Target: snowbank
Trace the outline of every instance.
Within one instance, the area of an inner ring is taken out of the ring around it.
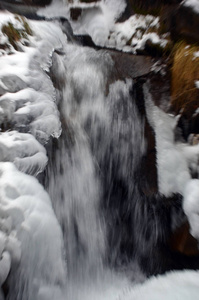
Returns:
[[[16,131],[10,131],[1,133],[0,138],[0,160],[1,162],[5,161],[14,162],[18,169],[24,172],[29,174],[36,175],[42,171],[43,171],[47,163],[47,159],[46,152],[45,148],[30,134],[20,133]]]
[[[184,0],[182,3],[182,5],[190,7],[196,12],[199,13],[199,4],[198,0]]]
[[[199,272],[193,271],[183,271],[179,272],[172,272],[162,276],[158,276],[151,279],[145,282],[144,284],[133,287],[127,287],[123,292],[116,300],[173,300],[177,300],[198,299],[199,286],[199,282],[198,280],[199,276]]]
[[[0,251],[2,254],[2,258],[0,262],[0,283],[3,283],[7,276],[11,266],[11,260],[13,260],[11,278],[14,276],[18,279],[18,287],[12,286],[12,280],[10,280],[10,290],[17,293],[14,289],[20,291],[21,285],[26,285],[31,290],[23,291],[23,297],[26,292],[30,295],[33,290],[39,292],[40,287],[42,288],[47,285],[56,286],[63,286],[65,279],[65,264],[63,259],[62,238],[61,230],[53,211],[49,197],[37,180],[31,176],[22,173],[17,170],[12,163],[4,163],[0,162],[0,209],[1,223],[4,224],[4,231],[1,226],[0,237]],[[35,293],[34,299],[39,299]]]
[[[58,26],[52,23],[44,22],[37,22],[31,21],[30,25],[35,35],[29,37],[30,41],[29,47],[21,45],[23,52],[19,52],[13,49],[13,55],[4,55],[0,57],[1,70],[0,71],[0,94],[4,94],[0,98],[0,122],[11,122],[17,130],[26,130],[31,132],[41,143],[45,144],[51,135],[57,137],[61,134],[61,127],[59,119],[59,115],[55,101],[55,91],[51,81],[47,73],[51,64],[51,57],[54,49],[62,47],[61,41],[66,42],[66,37]],[[12,14],[7,13],[5,16],[1,13],[4,22],[12,22],[15,26],[16,20]]]
[[[1,51],[0,62],[0,124],[1,128],[0,137],[0,253],[0,286],[5,281],[9,273],[9,288],[12,294],[10,299],[15,296],[28,299],[30,295],[34,295],[34,300],[47,299],[49,294],[47,290],[51,289],[51,295],[61,295],[65,280],[65,263],[63,255],[62,235],[60,227],[53,211],[49,197],[37,180],[32,176],[21,173],[24,172],[35,176],[45,168],[47,161],[46,151],[43,145],[49,140],[50,136],[59,137],[61,130],[59,115],[56,103],[54,87],[47,73],[51,64],[52,54],[55,48],[61,48],[67,41],[66,37],[58,26],[52,23],[29,21],[34,34],[28,37],[28,45],[21,40],[17,42],[20,47],[20,52],[13,48],[6,36],[0,33],[8,47],[6,51]],[[9,22],[16,28],[20,30],[20,22],[13,14],[0,12],[0,28]]]

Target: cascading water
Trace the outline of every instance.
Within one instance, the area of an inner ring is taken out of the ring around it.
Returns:
[[[63,56],[65,68],[65,84],[60,105],[63,132],[61,137],[51,150],[51,162],[48,169],[47,189],[52,200],[55,212],[63,231],[66,255],[68,280],[73,283],[73,287],[67,287],[70,292],[69,300],[79,299],[75,291],[75,282],[78,282],[78,287],[84,281],[84,289],[91,285],[94,278],[99,282],[104,280],[109,271],[109,281],[112,276],[107,266],[108,262],[115,260],[120,252],[119,247],[125,233],[119,224],[120,218],[118,208],[125,206],[126,211],[120,213],[125,215],[132,208],[128,198],[133,197],[134,183],[134,173],[145,150],[145,144],[143,132],[144,124],[139,115],[135,103],[131,98],[132,80],[118,81],[109,85],[109,74],[113,65],[110,55],[103,51],[97,52],[93,50],[74,45],[68,45]],[[135,271],[132,271],[131,277],[139,274],[139,270],[135,266]],[[92,295],[93,299],[100,299],[106,295]],[[126,194],[122,189],[123,184],[129,188]]]
[[[185,154],[193,166],[199,149],[192,150],[173,145],[173,122],[169,128],[168,123],[170,117],[154,105],[147,87],[143,88],[143,65],[140,79],[139,72],[133,73],[134,64],[130,72],[123,72],[116,60],[119,56],[114,51],[96,50],[79,45],[81,38],[74,36],[68,21],[62,17],[46,22],[31,22],[39,40],[32,40],[37,49],[30,49],[29,74],[26,69],[19,79],[15,74],[9,84],[9,76],[2,77],[0,87],[6,95],[1,96],[0,106],[3,112],[2,117],[5,126],[13,126],[15,131],[1,133],[0,138],[1,153],[0,174],[0,225],[0,284],[4,282],[3,291],[7,300],[126,300],[142,299],[134,284],[144,281],[147,275],[153,275],[174,269],[193,268],[199,261],[198,257],[192,259],[180,254],[173,253],[168,244],[171,233],[184,219],[181,200],[182,184],[191,179]],[[83,27],[77,23],[77,34],[85,33],[86,27],[92,25],[88,33],[98,45],[103,46],[110,30],[110,24],[120,13],[118,9],[114,10],[115,1],[105,0],[96,9],[95,5],[84,11],[81,19]],[[173,180],[169,190],[170,172],[164,172],[165,166],[164,156],[168,154],[168,150],[179,155],[180,166],[179,173],[184,173],[183,180]],[[12,92],[12,82],[17,93],[5,93],[4,89],[10,86]],[[157,151],[158,176],[154,165],[156,161],[155,142]],[[47,191],[37,182],[33,176],[38,176]],[[8,59],[11,66],[17,65],[15,56],[13,61]],[[147,173],[152,166],[152,180]],[[149,285],[149,289],[157,282],[153,279]],[[189,214],[193,214],[189,206],[185,207]],[[104,14],[109,22],[103,23]],[[124,0],[117,0],[119,4],[124,4]],[[169,198],[174,190],[177,194]],[[3,295],[0,290],[0,299],[4,299]],[[189,199],[189,188],[186,195]],[[55,9],[57,1],[53,1]],[[19,59],[24,55],[19,53]],[[197,276],[196,272],[190,276]]]

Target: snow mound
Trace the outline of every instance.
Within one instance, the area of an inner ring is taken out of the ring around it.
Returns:
[[[116,300],[172,300],[177,300],[198,299],[199,287],[199,282],[198,280],[199,276],[199,272],[193,271],[184,271],[180,272],[171,272],[166,274],[166,275],[155,277],[145,282],[144,284],[136,286],[131,286],[126,289]]]
[[[61,230],[53,211],[49,197],[42,187],[34,177],[22,173],[16,169],[12,163],[4,163],[0,162],[0,211],[1,221],[7,218],[7,226],[9,230],[0,233],[0,250],[3,254],[0,263],[0,284],[4,281],[10,269],[12,260],[19,263],[17,265],[12,262],[12,270],[10,282],[10,287],[13,293],[15,288],[20,290],[20,285],[26,284],[29,290],[27,295],[31,295],[32,290],[39,292],[40,288],[50,285],[56,289],[60,288],[65,283],[65,276],[63,254],[62,237]],[[18,287],[12,287],[12,276],[18,279]],[[34,299],[39,299],[36,294]],[[23,290],[23,297],[25,292]]]
[[[24,133],[20,133],[16,131],[5,132],[0,134],[0,161],[7,161],[14,162],[18,169],[24,172],[29,174],[36,175],[42,171],[43,171],[47,163],[47,158],[45,149],[32,135]]]
[[[165,36],[160,37],[158,34],[159,22],[159,17],[154,17],[150,15],[144,16],[135,14],[129,18],[129,19],[122,23],[117,23],[110,29],[110,33],[105,46],[110,47],[127,52],[131,52],[136,53],[137,50],[143,50],[145,46],[146,42],[150,41],[153,45],[154,44],[158,45],[163,48],[167,45],[167,40]]]
[[[33,297],[34,300],[45,299],[49,296],[49,288],[53,296],[62,295],[62,288],[65,284],[65,263],[63,255],[62,235],[60,227],[56,218],[48,195],[34,177],[26,174],[36,175],[44,170],[47,162],[46,149],[42,146],[49,141],[50,136],[57,137],[61,134],[61,128],[55,95],[55,89],[48,74],[52,61],[52,55],[56,47],[60,48],[68,41],[66,37],[58,26],[50,22],[40,22],[30,21],[34,35],[29,37],[29,44],[24,44],[20,39],[19,44],[21,52],[13,48],[9,56],[6,51],[0,56],[0,124],[1,128],[0,137],[0,253],[0,286],[7,280],[11,294],[11,299],[17,295],[18,299]],[[0,28],[6,23],[10,22],[18,28],[18,19],[9,13],[0,13]],[[0,299],[4,298],[0,290]],[[4,42],[9,43],[4,35]]]
[[[195,238],[199,240],[199,180],[197,179],[192,179],[186,186],[186,187],[184,195],[184,199],[183,208],[188,218],[191,229],[191,233]]]
[[[40,22],[30,21],[31,27],[35,35],[29,37],[30,41],[29,47],[21,44],[22,52],[14,50],[12,55],[4,55],[0,57],[1,70],[0,71],[0,100],[0,126],[5,122],[9,122],[9,125],[14,125],[16,130],[31,132],[43,145],[47,142],[50,136],[59,137],[61,132],[61,127],[59,117],[59,113],[56,105],[55,90],[49,77],[48,72],[52,62],[52,54],[55,48],[61,48],[67,41],[66,37],[58,26],[49,22]],[[12,14],[7,13],[2,22],[11,19],[16,21]]]
[[[31,88],[25,88],[15,93],[7,93],[0,97],[0,123],[8,122],[16,129],[20,131],[28,131],[34,135],[40,142],[44,143],[48,140],[50,136],[59,136],[60,132],[60,127],[59,114],[55,103],[50,95],[41,91],[36,91]]]

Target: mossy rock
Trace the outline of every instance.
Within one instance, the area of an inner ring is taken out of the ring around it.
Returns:
[[[18,42],[22,40],[23,39],[28,39],[28,35],[32,35],[33,33],[29,25],[25,19],[26,18],[16,15],[15,17],[17,21],[19,21],[23,26],[22,30],[14,27],[13,23],[9,22],[8,23],[3,25],[1,29],[2,33],[7,36],[9,43],[16,49],[14,50],[19,50],[20,48],[18,44]]]

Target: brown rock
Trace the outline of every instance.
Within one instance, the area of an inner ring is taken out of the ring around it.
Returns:
[[[164,30],[166,31],[170,31],[172,39],[176,41],[183,39],[184,39],[189,43],[198,43],[199,39],[199,14],[194,11],[191,7],[187,7],[182,5],[178,5],[176,6],[167,6],[163,11],[161,18],[161,22],[165,28]]]
[[[176,230],[171,237],[170,244],[172,250],[182,253],[189,256],[198,255],[199,255],[198,243],[196,239],[190,234],[189,229],[189,225],[187,221],[186,223]]]
[[[70,11],[70,15],[71,19],[75,21],[78,20],[82,13],[82,9],[80,8],[71,8]]]
[[[133,79],[139,77],[144,76],[150,73],[151,68],[153,64],[153,63],[152,59],[148,56],[134,55],[126,53],[124,53],[116,51],[108,51],[115,65],[115,68],[113,68],[114,72],[114,74],[112,74],[112,77],[117,80],[118,79],[122,80],[126,78],[131,78]]]

